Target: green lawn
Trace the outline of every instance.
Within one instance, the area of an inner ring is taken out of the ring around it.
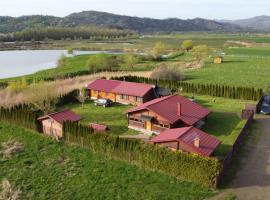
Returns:
[[[213,191],[194,184],[180,181],[160,173],[141,169],[119,161],[109,160],[105,158],[78,147],[66,146],[42,135],[12,126],[0,123],[0,144],[9,140],[14,140],[22,143],[24,147],[24,151],[15,155],[8,159],[3,159],[0,154],[0,181],[7,177],[11,184],[22,191],[22,199],[68,199],[77,200],[90,199],[103,200],[119,199],[127,200],[149,199],[201,200],[214,194]]]
[[[209,116],[206,124],[203,128],[206,132],[218,138],[222,143],[218,151],[218,156],[224,156],[229,152],[239,133],[239,128],[243,127],[243,123],[244,121],[240,119],[242,109],[245,108],[246,103],[256,103],[251,101],[238,100],[207,96],[200,95],[186,94],[182,94],[187,97],[195,96],[197,103],[198,103],[210,109],[212,112]],[[90,122],[94,122],[102,124],[108,125],[110,129],[109,133],[117,135],[138,134],[139,132],[127,128],[127,119],[124,111],[125,111],[133,106],[121,105],[116,105],[112,107],[105,108],[101,107],[97,107],[91,102],[87,102],[83,107],[79,104],[68,105],[65,107],[69,108],[78,114],[83,117],[82,123],[87,124]]]
[[[218,97],[214,97],[201,95],[193,95],[198,103],[210,109],[213,112],[209,116],[207,121],[203,129],[206,132],[214,136],[223,142],[222,143],[217,152],[217,156],[225,156],[231,149],[235,141],[239,134],[241,129],[244,125],[245,121],[240,119],[242,109],[244,108],[247,103],[251,104],[255,104],[257,102],[250,101],[227,99]],[[192,94],[183,94],[183,95],[191,98]]]
[[[125,113],[124,112],[133,106],[116,104],[111,107],[104,108],[100,106],[95,106],[92,101],[88,101],[83,107],[79,104],[68,105],[67,107],[74,111],[76,113],[83,117],[82,123],[84,124],[88,124],[91,122],[107,125],[110,129],[109,133],[119,135],[134,134],[138,134],[138,132],[127,128],[127,118]]]

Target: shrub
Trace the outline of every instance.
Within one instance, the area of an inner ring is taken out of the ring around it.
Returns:
[[[66,143],[77,144],[83,147],[91,149],[92,151],[106,156],[110,158],[119,159],[127,162],[132,163],[144,168],[161,171],[186,181],[190,181],[208,186],[215,186],[215,178],[220,174],[221,166],[218,160],[213,158],[208,158],[192,154],[171,151],[165,148],[151,144],[147,144],[139,140],[125,138],[121,138],[117,136],[101,133],[95,134],[92,129],[86,126],[80,125],[77,123],[65,122],[63,126],[64,139]]]
[[[168,80],[154,79],[142,77],[130,76],[125,76],[123,77],[113,77],[112,79],[120,80],[124,80],[134,82],[139,82],[159,85],[159,86],[167,88],[169,88],[174,91],[178,92],[191,93],[221,97],[236,99],[251,100],[257,101],[261,98],[263,94],[263,90],[260,88],[237,87],[231,86],[222,85],[214,84],[197,84],[181,81],[174,81]]]
[[[150,77],[154,79],[169,80],[175,81],[179,81],[184,79],[184,76],[182,71],[179,67],[175,66],[171,66],[164,64],[162,64],[162,65],[155,69],[152,73]]]
[[[188,51],[192,49],[193,47],[193,41],[191,40],[184,40],[181,45],[181,48],[184,50]]]
[[[115,57],[115,56],[108,55],[103,53],[99,54],[93,55],[89,58],[87,65],[89,68],[90,73],[94,73],[102,71],[112,71],[118,69],[119,66],[117,61]]]

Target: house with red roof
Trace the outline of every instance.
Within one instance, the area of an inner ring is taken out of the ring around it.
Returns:
[[[42,126],[42,130],[44,134],[55,137],[56,139],[60,139],[63,137],[63,133],[62,129],[64,127],[62,126],[64,121],[66,121],[77,122],[81,120],[81,117],[75,113],[69,110],[63,110],[65,111],[56,112],[48,114],[44,116],[38,118],[38,120],[41,124]]]
[[[129,104],[138,105],[146,102],[155,98],[154,92],[154,88],[155,86],[147,84],[141,83],[130,82],[114,80],[100,79],[98,79],[93,82],[89,84],[87,88],[89,96],[92,99],[104,98],[112,100],[114,102],[116,102],[124,104]]]
[[[177,150],[179,151],[192,153],[204,156],[213,156],[215,151],[221,143],[219,140],[212,136],[206,133],[201,130],[194,127],[183,127],[185,128],[168,129],[152,139],[151,140],[152,143],[161,145],[173,150]]]
[[[178,128],[191,126],[198,127],[202,126],[205,122],[211,111],[205,108],[198,104],[182,96],[178,95],[172,95],[152,100],[148,102],[126,111],[128,118],[128,124],[129,128],[145,132],[150,134],[155,133],[160,133],[168,129]]]

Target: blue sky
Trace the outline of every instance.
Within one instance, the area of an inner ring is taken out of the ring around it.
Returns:
[[[83,10],[93,10],[110,12],[120,14],[143,17],[162,18],[176,17],[185,19],[199,17],[211,19],[239,19],[261,15],[270,15],[270,0],[0,0],[0,15],[16,16],[34,14],[42,14],[60,16],[64,16],[74,12],[79,12]]]

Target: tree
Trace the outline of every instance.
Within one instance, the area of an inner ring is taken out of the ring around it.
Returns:
[[[187,51],[192,50],[193,46],[193,41],[191,40],[184,40],[181,45],[181,48]]]
[[[68,54],[72,54],[73,56],[74,50],[74,49],[70,47],[70,48],[67,49]]]
[[[156,43],[150,53],[152,57],[156,60],[161,60],[163,55],[166,53],[166,48],[164,44],[160,42],[159,42],[157,43]]]
[[[83,108],[85,102],[87,98],[87,91],[85,87],[83,88],[79,91],[79,93],[77,97],[78,100],[82,105]]]
[[[99,71],[103,71],[107,70],[111,71],[117,69],[119,66],[117,60],[116,61],[115,56],[108,55],[103,53],[99,54],[93,55],[89,58],[87,65],[89,68],[90,72],[95,73]]]
[[[197,45],[199,46],[195,46],[192,51],[193,51],[193,55],[194,55],[198,63],[199,63],[203,62],[206,57],[209,56],[210,50],[208,46],[206,45]]]
[[[40,110],[47,114],[55,110],[57,101],[58,101],[58,95],[56,89],[54,85],[46,84],[39,84],[29,87],[25,92],[26,99],[26,103],[27,103],[33,106],[36,110]]]
[[[8,84],[8,87],[7,87],[10,92],[18,92],[23,90],[27,88],[28,87],[28,83],[25,77],[24,77],[22,78],[21,79],[21,80],[14,81],[10,81]]]
[[[132,69],[133,68],[135,67],[133,66],[139,62],[139,58],[136,56],[132,54],[128,54],[124,56],[124,60],[125,62],[129,67],[130,65]]]
[[[170,66],[166,64],[163,64],[161,65],[153,71],[150,77],[154,79],[166,80],[179,81],[184,79],[184,76],[182,71],[179,67],[175,66]]]

